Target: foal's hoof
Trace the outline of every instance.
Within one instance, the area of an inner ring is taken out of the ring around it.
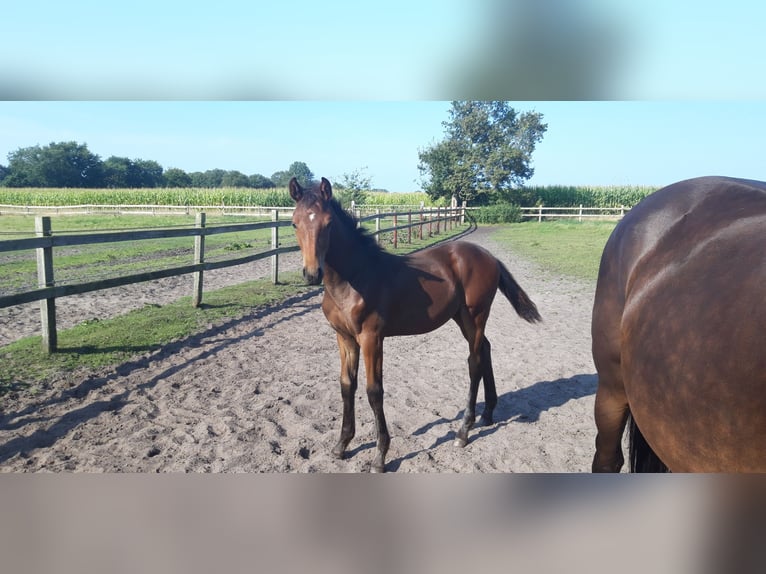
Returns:
[[[456,447],[462,448],[466,446],[468,442],[467,438],[458,437],[454,440],[453,445]]]
[[[345,449],[341,449],[335,448],[331,451],[332,456],[337,459],[342,460],[345,456]]]
[[[385,468],[384,466],[380,466],[372,465],[370,468],[370,473],[376,474],[385,473]]]

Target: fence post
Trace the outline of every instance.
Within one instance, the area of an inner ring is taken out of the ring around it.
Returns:
[[[419,240],[422,241],[423,239],[423,229],[424,211],[425,207],[424,206],[424,202],[421,202],[420,206],[419,217],[420,224],[419,229]]]
[[[538,222],[540,222],[542,221],[543,207],[542,205],[539,206],[538,217]]]
[[[439,235],[440,231],[441,217],[441,210],[440,205],[437,209],[436,230],[436,235]]]
[[[579,216],[578,221],[581,222],[582,222],[583,210],[583,206],[584,205],[580,204],[579,211]]]
[[[55,298],[51,297],[40,301],[42,332],[42,348],[48,354],[55,352],[57,347],[57,337],[55,303]],[[38,287],[54,287],[53,262],[53,250],[51,246],[36,248],[38,280]],[[35,220],[35,231],[37,237],[48,237],[52,236],[51,227],[51,220],[49,216],[37,216]]]
[[[194,250],[194,264],[200,264],[204,262],[204,249],[205,237],[204,232],[206,215],[203,211],[196,214],[195,227],[203,230],[197,235],[195,235]],[[203,270],[201,269],[194,273],[193,303],[193,307],[197,308],[201,306],[203,291]]]
[[[412,239],[412,212],[408,211],[407,215],[408,229],[408,236],[407,243],[411,245]]]
[[[276,224],[272,227],[271,242],[272,249],[277,249],[279,245],[279,236],[277,223],[279,220],[279,211],[275,209],[272,212],[272,221]],[[279,265],[278,254],[275,253],[271,258],[271,275],[273,284],[278,284],[278,279]]]
[[[380,212],[380,208],[376,208],[375,212],[377,217],[375,219],[375,228],[376,232],[375,237],[376,237],[376,241],[379,245],[380,241],[380,216],[379,218]]]
[[[394,249],[397,249],[398,245],[398,239],[397,218],[397,214],[395,210],[393,217],[393,225],[394,229],[393,232],[393,243]]]
[[[461,226],[465,224],[466,209],[467,205],[467,201],[463,199],[462,204],[462,206],[460,218],[460,224]]]

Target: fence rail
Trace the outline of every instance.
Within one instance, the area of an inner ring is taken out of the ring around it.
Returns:
[[[49,215],[104,214],[127,215],[139,214],[144,215],[187,215],[202,213],[238,216],[268,216],[275,211],[286,215],[292,213],[294,207],[230,206],[223,205],[213,206],[122,205],[103,205],[95,204],[68,206],[25,206],[0,204],[0,215]],[[545,206],[521,207],[522,217],[532,219],[577,218],[580,222],[584,219],[620,219],[630,208],[625,206],[615,207],[581,207],[549,207]],[[390,215],[411,212],[427,214],[423,217],[433,217],[437,211],[451,209],[447,207],[427,207],[423,205],[356,205],[352,204],[350,211],[359,218],[385,210]],[[479,208],[464,208],[470,210]]]
[[[275,210],[281,212],[292,213],[293,207],[234,206],[221,205],[213,206],[179,206],[157,205],[116,205],[86,204],[67,206],[28,206],[0,204],[0,215],[74,215],[81,214],[85,215],[100,214],[129,215],[190,215],[203,212],[226,215],[261,216],[270,216]]]
[[[610,219],[621,219],[630,208],[624,206],[616,207],[584,207],[581,205],[578,207],[547,207],[543,206],[527,207],[521,207],[522,213],[522,217],[536,219],[541,222],[543,219],[562,218],[576,218],[580,221],[587,218]]]
[[[197,212],[195,228],[169,228],[83,233],[53,234],[50,216],[35,216],[35,237],[0,241],[0,253],[35,249],[37,260],[38,288],[0,297],[0,308],[40,301],[43,347],[47,353],[55,352],[57,344],[56,317],[56,298],[180,275],[193,274],[193,306],[198,307],[202,300],[204,271],[213,270],[252,262],[260,259],[271,258],[271,276],[274,283],[278,282],[279,255],[297,251],[297,246],[279,247],[279,229],[292,223],[281,216],[280,210],[272,209],[270,221],[231,224],[206,227],[206,212]],[[73,284],[56,284],[54,269],[54,249],[62,247],[132,241],[141,241],[188,237],[194,239],[194,260],[192,264]],[[439,208],[435,210],[376,213],[359,219],[359,224],[375,220],[375,231],[369,231],[379,239],[383,233],[392,233],[394,247],[398,246],[400,231],[407,230],[406,242],[412,241],[412,230],[418,227],[421,240],[426,230],[429,236],[439,234],[442,223],[445,231],[454,226],[464,213],[460,208]],[[242,257],[210,262],[205,261],[205,238],[212,235],[256,230],[271,229],[271,249]],[[381,227],[381,223],[389,220],[393,225]],[[399,225],[402,217],[406,217],[408,223]]]

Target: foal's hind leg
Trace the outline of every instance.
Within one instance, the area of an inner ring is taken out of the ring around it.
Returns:
[[[492,389],[487,400],[488,413],[483,414],[482,421],[488,416],[491,422],[492,413],[497,401],[494,379],[491,369],[491,357],[486,365],[484,360],[489,358],[490,352],[489,342],[484,336],[484,328],[487,318],[487,313],[481,313],[473,316],[467,308],[463,308],[455,319],[469,344],[469,356],[468,360],[469,372],[469,391],[467,403],[461,427],[458,431],[454,442],[455,446],[464,447],[468,441],[468,434],[475,424],[475,411],[479,384],[483,376],[486,377],[487,371],[485,367],[489,366],[489,383],[485,377],[485,395],[488,387]]]
[[[383,409],[383,384],[382,377],[383,355],[383,337],[375,333],[370,334],[363,334],[361,338],[361,347],[364,358],[367,380],[367,396],[374,415],[377,433],[377,454],[371,466],[371,472],[380,473],[385,472],[385,459],[390,443],[390,436],[388,431]]]
[[[491,345],[489,341],[485,336],[482,343],[481,355],[482,375],[484,387],[485,407],[481,417],[480,424],[485,426],[493,424],[493,413],[498,401],[494,375],[492,366],[491,353]]]

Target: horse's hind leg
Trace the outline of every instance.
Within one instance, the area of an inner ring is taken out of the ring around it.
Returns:
[[[619,372],[619,363],[608,365],[601,365],[599,372],[599,381],[595,401],[595,407],[594,411],[597,430],[596,449],[592,465],[592,472],[619,472],[624,463],[624,456],[622,450],[622,439],[629,412],[629,408],[621,376]]]
[[[480,314],[473,317],[467,308],[463,308],[455,318],[464,336],[469,343],[469,355],[468,359],[469,373],[469,390],[467,403],[462,423],[454,442],[455,446],[464,447],[468,441],[468,434],[475,424],[475,413],[478,390],[482,377],[486,375],[485,359],[489,357],[489,342],[484,336],[484,326],[486,322],[486,314]],[[497,400],[490,360],[488,364],[490,371],[490,383],[485,378],[485,394],[489,384],[492,390],[487,403],[490,419]]]
[[[472,352],[469,356],[468,362],[469,366],[469,376],[470,378],[468,399],[460,429],[457,432],[454,444],[459,447],[465,447],[468,441],[468,434],[475,424],[475,410],[479,385],[481,378],[481,366],[479,354]]]
[[[367,396],[374,415],[378,439],[377,444],[377,454],[371,466],[371,472],[380,473],[385,472],[385,459],[390,443],[390,437],[387,427],[383,409],[383,386],[382,375],[383,353],[383,337],[376,334],[363,335],[361,342],[361,347],[364,358],[367,380]]]
[[[498,401],[494,375],[492,366],[491,353],[491,345],[488,339],[484,336],[481,352],[481,357],[482,375],[484,387],[485,407],[481,417],[480,424],[484,426],[493,424],[493,413]]]

